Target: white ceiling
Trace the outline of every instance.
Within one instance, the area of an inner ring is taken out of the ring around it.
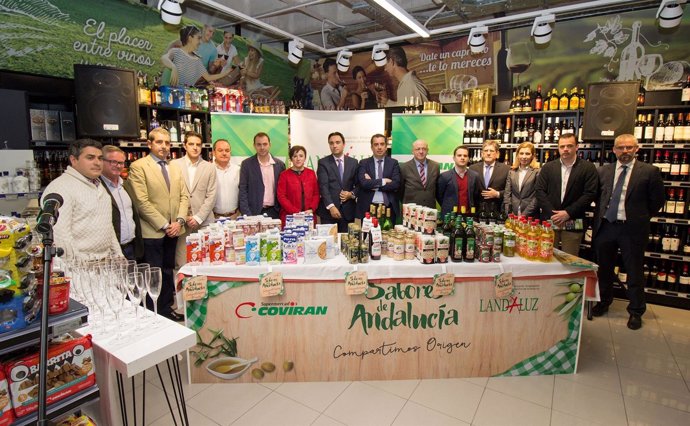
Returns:
[[[265,44],[276,43],[280,45],[296,37],[304,41],[308,52],[319,54],[329,54],[346,47],[356,50],[368,48],[379,41],[396,42],[405,40],[420,41],[420,37],[371,0],[187,0],[182,6],[186,16],[211,24],[220,29],[232,30],[238,25],[242,34],[254,38]],[[535,16],[547,12],[556,13],[557,21],[618,11],[654,7],[661,2],[657,0],[497,0],[394,0],[428,30],[434,39],[465,34],[478,22],[488,24],[491,31],[512,27],[531,25]]]

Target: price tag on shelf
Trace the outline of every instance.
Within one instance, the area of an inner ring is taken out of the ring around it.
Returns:
[[[269,297],[283,295],[285,291],[284,288],[284,284],[282,274],[281,272],[268,272],[270,273],[261,274],[259,275],[260,293],[260,297]]]
[[[513,293],[513,279],[512,272],[506,272],[496,275],[494,278],[495,294],[497,298],[503,298],[508,296]]]
[[[183,291],[183,297],[184,301],[188,301],[199,300],[206,298],[208,293],[207,286],[207,276],[202,275],[189,278],[184,282]]]
[[[347,295],[355,295],[366,294],[368,287],[368,276],[366,271],[355,271],[351,272],[347,272],[345,275],[345,289]]]
[[[450,295],[454,294],[455,275],[451,273],[443,273],[439,274],[435,274],[433,279],[433,283],[432,296],[434,297]]]

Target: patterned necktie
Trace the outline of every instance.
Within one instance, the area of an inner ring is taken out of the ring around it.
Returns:
[[[170,190],[170,182],[168,173],[166,167],[166,163],[164,160],[160,160],[159,162],[163,176],[167,186],[167,189]]]
[[[383,180],[383,160],[381,159],[382,160],[377,160],[378,164],[377,169],[377,178]],[[382,191],[383,198],[384,202],[384,204],[388,205],[388,197],[387,193]]]
[[[485,176],[484,174],[485,186],[487,188],[489,188],[489,184],[491,176],[491,172],[492,166],[485,166]]]
[[[606,211],[604,217],[606,220],[613,223],[617,220],[617,216],[618,208],[621,198],[623,186],[626,178],[628,165],[622,165],[622,171],[619,176],[614,188]]]
[[[426,177],[424,169],[424,164],[420,163],[419,164],[419,173],[421,181],[423,187],[426,187]]]
[[[341,184],[343,181],[344,172],[343,159],[337,159],[337,164],[340,178]]]

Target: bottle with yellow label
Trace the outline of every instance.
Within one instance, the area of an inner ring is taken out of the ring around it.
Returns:
[[[541,234],[539,238],[539,260],[543,262],[550,262],[553,257],[553,251],[554,245],[555,235],[550,222],[544,222],[543,227]]]
[[[571,91],[569,102],[569,109],[572,110],[577,110],[579,107],[579,96],[577,87],[574,87]]]
[[[561,110],[567,110],[569,105],[569,97],[566,88],[563,88],[561,95],[559,99],[559,104],[558,109]]]
[[[529,226],[526,241],[527,245],[526,250],[526,256],[524,256],[526,259],[534,261],[538,259],[539,249],[539,242],[540,236],[538,220],[534,220]]]

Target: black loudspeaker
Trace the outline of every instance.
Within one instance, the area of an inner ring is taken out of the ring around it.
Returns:
[[[108,67],[74,64],[74,75],[78,133],[80,137],[104,137],[135,138],[139,136],[139,125],[136,78],[134,71]]]
[[[620,134],[633,134],[639,82],[627,82],[593,83],[588,85],[583,127],[583,140],[612,140]]]

